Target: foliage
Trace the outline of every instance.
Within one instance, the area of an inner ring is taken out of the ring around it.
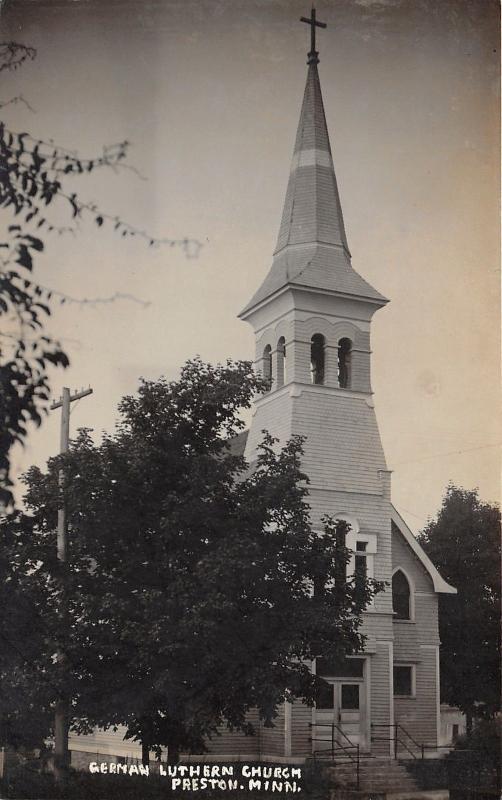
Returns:
[[[85,731],[94,726],[127,725],[128,735],[152,749],[167,744],[172,756],[180,749],[198,752],[224,721],[231,727],[252,732],[245,715],[255,707],[266,724],[272,724],[279,702],[297,696],[313,702],[318,681],[310,672],[309,661],[318,654],[335,655],[359,650],[364,640],[360,632],[361,612],[380,585],[370,581],[358,586],[346,578],[345,524],[325,520],[324,536],[311,530],[305,478],[300,469],[301,442],[295,438],[282,449],[266,434],[252,471],[227,443],[242,427],[238,411],[250,407],[253,395],[266,386],[246,361],[212,367],[196,359],[185,364],[178,381],[143,382],[137,396],[122,399],[120,426],[98,446],[82,430],[67,456],[50,460],[46,473],[32,467],[26,478],[28,516],[16,512],[4,523],[13,538],[14,564],[19,562],[25,594],[44,617],[52,648],[57,641],[71,664],[64,689],[72,698],[75,730]],[[66,475],[65,497],[71,538],[67,585],[70,623],[66,631],[58,627],[59,569],[55,554],[55,531],[58,506],[58,471],[63,463]],[[48,662],[46,649],[40,652],[46,674],[37,673],[40,661],[25,664],[25,670],[44,698],[65,679],[58,664]],[[0,685],[8,692],[11,676],[5,668]]]
[[[83,202],[72,187],[72,179],[98,169],[109,168],[114,171],[125,165],[129,145],[126,141],[104,148],[102,154],[93,158],[85,159],[51,141],[45,142],[25,132],[15,132],[0,120],[0,208],[11,214],[11,222],[0,245],[0,318],[2,329],[0,336],[0,505],[12,503],[11,482],[9,475],[9,454],[13,445],[25,441],[28,422],[40,425],[50,394],[48,371],[50,366],[67,367],[69,360],[61,345],[43,331],[54,302],[64,303],[68,298],[53,289],[42,286],[33,278],[34,260],[45,248],[44,238],[48,234],[60,235],[74,231],[73,225],[87,213],[98,228],[108,223],[121,237],[142,236],[151,246],[158,242],[143,231],[139,231],[119,218],[105,213],[94,204]],[[0,43],[0,71],[13,70],[37,55],[34,49],[15,42]],[[189,240],[161,240],[172,245],[181,244],[188,255],[198,253],[199,243]],[[71,225],[62,227],[53,222],[55,216],[69,216]],[[19,100],[28,105],[19,95],[0,104],[1,109]]]
[[[478,720],[472,731],[461,737],[456,741],[454,750],[447,755],[450,795],[454,800],[470,800],[474,798],[481,800],[500,797],[501,785],[501,717],[488,720]]]
[[[440,595],[441,681],[442,700],[458,707],[468,715],[468,720],[474,716],[491,716],[500,706],[500,605],[501,597],[500,546],[500,512],[497,507],[480,501],[477,490],[466,490],[450,485],[447,489],[441,509],[436,519],[428,524],[420,536],[420,542],[445,579],[458,589],[457,595]]]
[[[489,720],[479,720],[472,731],[457,739],[455,746],[455,751],[468,750],[479,756],[484,763],[495,772],[500,765],[500,759],[502,739],[502,721],[500,716]]]

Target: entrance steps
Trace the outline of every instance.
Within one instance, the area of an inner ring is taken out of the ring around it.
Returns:
[[[424,793],[418,792],[418,788],[413,778],[402,764],[395,760],[371,757],[361,757],[359,768],[359,792],[372,792],[379,795],[385,795],[390,798],[392,792],[392,800],[409,800],[418,799]],[[346,761],[335,762],[329,769],[332,776],[340,787],[357,788],[357,769],[354,761]],[[403,797],[406,792],[407,798]]]

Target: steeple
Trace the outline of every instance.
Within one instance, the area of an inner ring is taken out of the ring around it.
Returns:
[[[315,20],[315,9],[310,17],[301,20],[311,24],[312,36],[311,49],[308,55],[308,72],[279,233],[271,269],[262,284],[240,316],[245,318],[249,311],[289,286],[345,295],[358,296],[383,306],[387,300],[360,276],[352,267],[328,133],[318,71],[318,53],[315,49],[315,27],[326,27]]]
[[[333,245],[343,249],[346,257],[350,258],[336,178],[334,170],[319,78],[317,64],[313,62],[309,64],[305,89],[281,223],[275,254],[290,245],[320,243]]]

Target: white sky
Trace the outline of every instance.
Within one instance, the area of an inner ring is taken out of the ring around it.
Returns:
[[[36,268],[39,282],[77,298],[107,298],[119,291],[150,303],[147,307],[132,301],[63,306],[55,312],[49,327],[67,345],[72,368],[55,376],[55,389],[93,385],[95,394],[75,405],[71,427],[92,426],[97,433],[114,425],[116,404],[123,394],[135,392],[139,377],[176,376],[183,361],[197,353],[209,361],[253,357],[252,330],[236,317],[268,271],[279,225],[304,85],[309,32],[297,19],[310,12],[308,1],[283,0],[7,0],[0,16],[3,40],[15,39],[38,48],[37,60],[3,79],[2,99],[22,93],[36,111],[17,106],[3,112],[9,125],[92,156],[104,145],[125,139],[132,143],[130,161],[146,179],[131,172],[93,174],[73,182],[80,195],[158,237],[194,237],[205,244],[198,258],[187,260],[179,249],[149,249],[141,240],[120,240],[113,232],[82,221],[78,235],[52,239]],[[393,482],[394,503],[415,531],[437,510],[449,479],[466,488],[478,487],[484,500],[499,499],[499,362],[498,3],[487,0],[326,0],[317,5],[318,18],[329,24],[319,35],[320,75],[353,267],[392,301],[373,321],[373,386],[379,423]],[[14,460],[17,473],[57,451],[59,418],[54,412]]]

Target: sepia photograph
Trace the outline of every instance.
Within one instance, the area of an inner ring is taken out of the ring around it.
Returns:
[[[501,800],[500,275],[500,8],[498,0],[201,0],[0,0],[0,798],[7,800],[264,800],[296,794],[319,800]]]

